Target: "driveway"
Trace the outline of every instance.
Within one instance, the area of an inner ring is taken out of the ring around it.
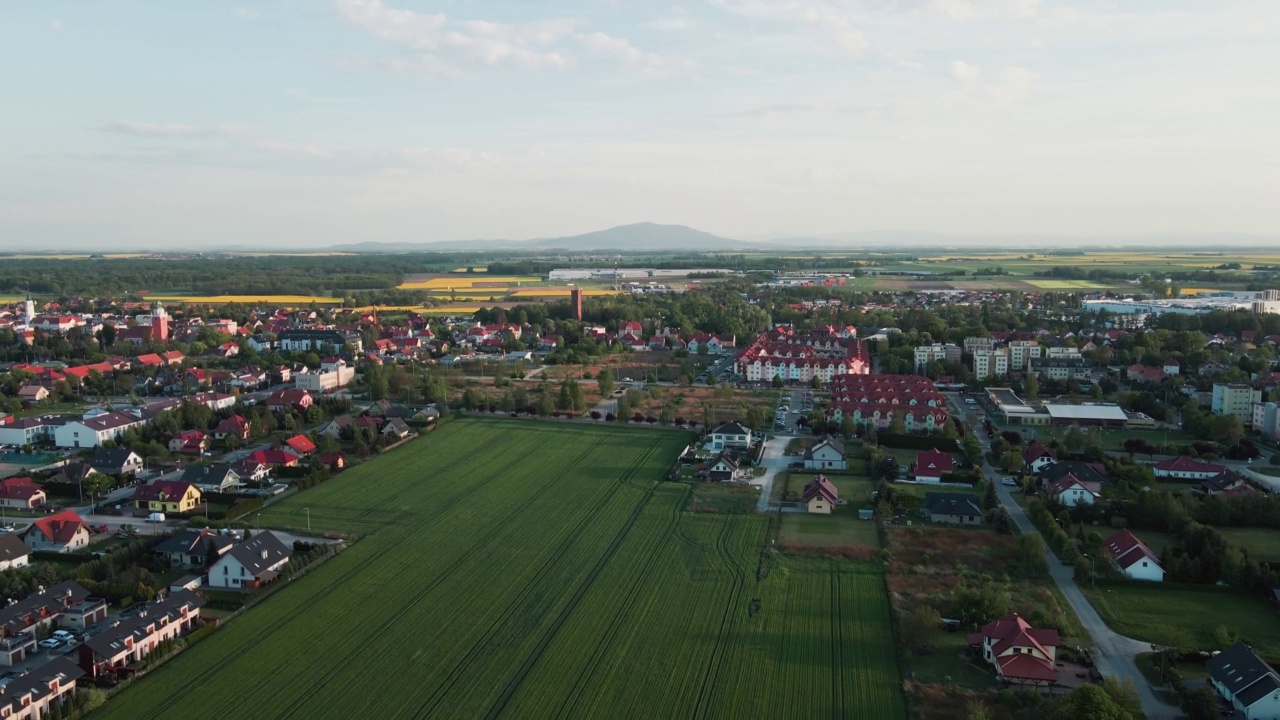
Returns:
[[[1102,676],[1131,681],[1136,691],[1148,720],[1165,720],[1180,717],[1181,713],[1164,703],[1155,695],[1146,679],[1136,667],[1135,658],[1136,654],[1153,651],[1151,644],[1120,635],[1109,628],[1081,591],[1074,578],[1073,568],[1063,565],[1050,553],[1049,558],[1050,574],[1093,641],[1096,648],[1094,659]],[[1017,504],[1009,487],[1000,484],[1000,477],[994,468],[984,462],[983,471],[988,480],[996,486],[998,497],[1022,534],[1035,534],[1039,533],[1021,506]]]
[[[770,505],[770,501],[773,485],[778,472],[786,470],[790,459],[783,454],[787,445],[796,436],[792,435],[778,435],[767,439],[760,466],[766,469],[765,475],[751,479],[751,484],[761,488],[761,493],[757,505],[757,512],[766,513],[778,508]]]

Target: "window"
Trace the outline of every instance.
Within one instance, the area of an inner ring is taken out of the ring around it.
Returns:
[[[1143,561],[1142,564],[1143,568],[1148,567],[1148,563],[1147,561]]]

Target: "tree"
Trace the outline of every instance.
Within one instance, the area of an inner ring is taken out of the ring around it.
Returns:
[[[613,393],[614,383],[610,369],[606,366],[600,370],[596,378],[599,392],[602,398],[606,398]]]
[[[1038,399],[1039,387],[1039,381],[1036,373],[1028,372],[1024,384],[1024,392],[1026,399],[1033,400]]]
[[[1217,707],[1217,697],[1211,687],[1205,685],[1184,694],[1182,700],[1182,708],[1190,720],[1218,720],[1222,717]]]
[[[771,386],[776,389],[782,388],[784,385],[783,381],[779,375],[774,375],[771,381]]]
[[[908,648],[913,649],[922,646],[929,645],[942,629],[942,619],[940,613],[931,606],[922,604],[916,607],[903,618],[901,628],[903,639]]]
[[[907,434],[904,417],[904,413],[898,412],[893,412],[892,417],[889,424],[888,431],[890,435],[903,435]]]
[[[1063,718],[1089,718],[1089,720],[1132,720],[1132,715],[1114,702],[1108,693],[1101,687],[1092,684],[1083,686],[1072,692],[1061,708]]]

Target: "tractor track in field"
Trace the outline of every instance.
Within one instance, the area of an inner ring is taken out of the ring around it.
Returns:
[[[832,627],[830,635],[831,639],[832,705],[832,716],[834,720],[838,720],[842,717],[843,699],[843,670],[844,666],[843,649],[843,609],[839,574],[833,570],[829,574],[831,593],[831,617]]]
[[[415,718],[430,717],[435,710],[473,663],[484,651],[490,641],[499,633],[509,620],[523,604],[532,589],[544,580],[544,575],[549,568],[561,561],[567,549],[576,543],[590,525],[597,519],[599,511],[615,498],[624,483],[614,484],[613,489],[601,497],[582,518],[563,541],[551,552],[529,581],[512,600],[479,640],[473,644],[470,650],[456,662],[444,680],[414,714]],[[584,452],[579,460],[589,454]]]
[[[462,553],[430,582],[425,585],[411,597],[402,602],[396,612],[392,613],[374,628],[366,632],[361,641],[345,653],[340,661],[332,663],[331,668],[314,681],[307,692],[298,694],[296,700],[281,713],[279,717],[290,717],[311,699],[315,692],[349,667],[351,658],[371,646],[398,623],[414,607],[452,575],[458,568],[474,557],[473,551],[491,542],[493,538],[489,533],[476,533],[479,540]],[[496,522],[490,523],[490,527],[503,527],[515,517],[525,511],[525,505],[520,504]],[[558,484],[565,476],[561,475],[536,492],[528,502],[532,503]],[[595,450],[605,440],[601,439],[584,449],[574,461],[574,465]],[[615,493],[609,493],[606,500]]]
[[[647,552],[645,563],[628,590],[624,600],[608,624],[608,629],[593,650],[583,670],[573,685],[575,689],[562,705],[556,715],[558,719],[572,716],[590,682],[600,668],[600,659],[606,650],[611,647],[623,625],[622,621],[630,612],[639,597],[638,591],[647,583],[653,572],[661,553],[657,551],[672,531],[679,523],[683,508],[683,503],[672,505],[672,512],[664,529],[656,535]],[[689,491],[685,491],[686,501]]]
[[[259,643],[285,630],[293,621],[305,617],[305,612],[347,585],[347,581],[365,570],[365,565],[356,564],[333,581],[324,589],[312,595],[302,602],[288,620],[276,624],[257,637]],[[426,519],[433,519],[447,512],[460,503],[473,492],[464,491],[442,504],[439,509]],[[174,696],[155,708],[148,718],[160,718],[175,705],[182,701],[182,697]],[[211,674],[221,671],[238,659],[238,655],[230,654],[213,665],[207,672]],[[501,475],[510,467],[519,462],[519,458],[515,458],[501,470],[482,483],[486,484]],[[361,541],[372,542],[375,538],[372,536]],[[393,497],[383,504],[394,502]],[[463,462],[466,458],[459,458],[458,463]],[[450,469],[452,464],[444,469]]]
[[[737,610],[743,587],[743,578],[744,572],[737,564],[727,544],[738,516],[729,514],[716,541],[716,549],[723,563],[729,571],[732,581],[729,597],[726,601],[716,641],[709,659],[692,715],[696,718],[704,717],[710,712],[712,699],[725,655],[723,649],[727,638],[736,623]]]
[[[605,567],[610,562],[625,539],[630,533],[636,522],[651,500],[659,485],[655,481],[649,488],[643,498],[638,502],[625,523],[619,530],[606,550],[594,565],[586,578],[578,585],[572,596],[513,677],[505,684],[504,689],[499,698],[486,714],[486,720],[494,720],[501,715],[507,704],[514,695],[548,646],[571,615]],[[639,468],[636,464],[627,476]]]

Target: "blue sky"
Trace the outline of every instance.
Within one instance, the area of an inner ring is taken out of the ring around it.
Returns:
[[[303,248],[345,243],[555,236],[639,221],[682,223],[732,237],[893,230],[979,235],[1032,234],[1099,236],[1146,233],[1229,232],[1276,234],[1280,228],[1280,82],[1280,4],[1271,0],[1145,0],[1063,3],[1032,0],[687,0],[681,3],[592,0],[513,1],[328,0],[249,3],[88,1],[10,2],[0,14],[0,108],[0,248],[191,247],[225,244]]]

